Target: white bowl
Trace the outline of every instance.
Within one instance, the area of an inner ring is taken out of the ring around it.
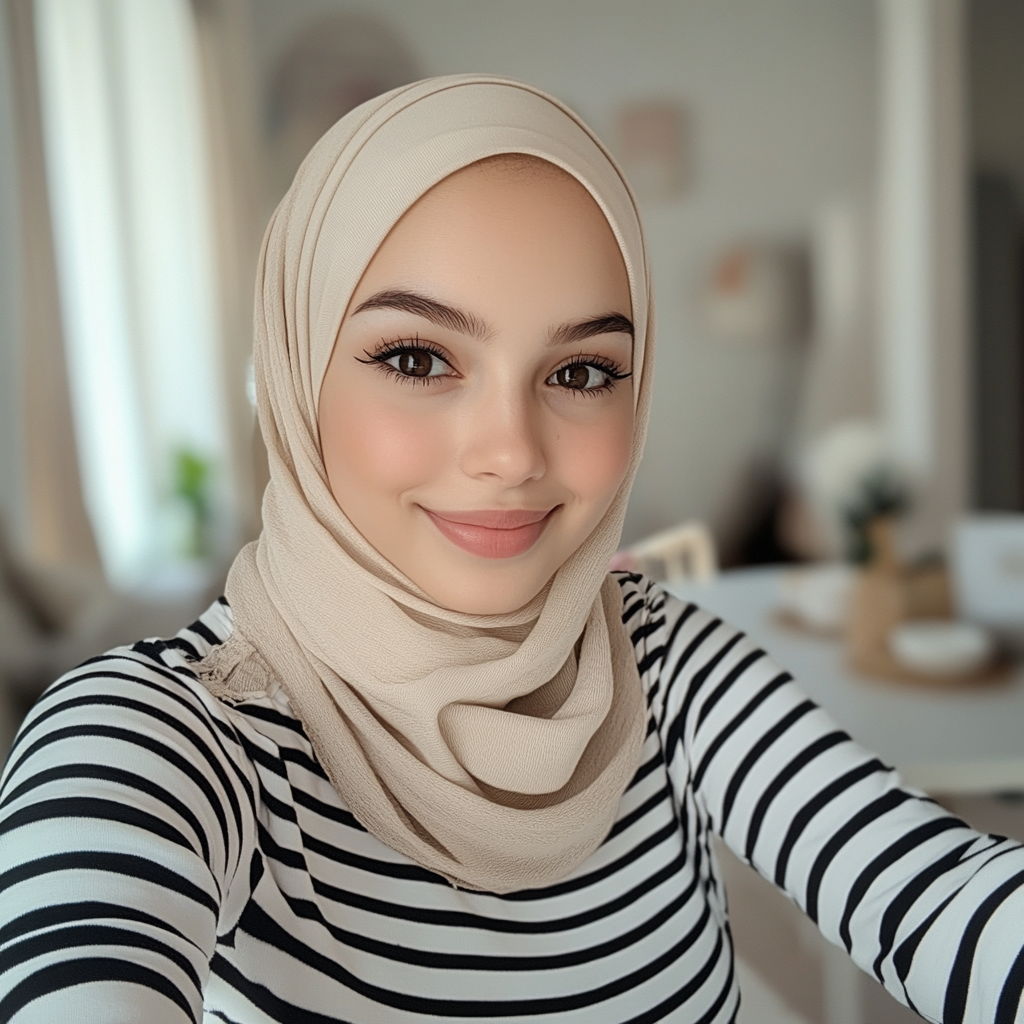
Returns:
[[[991,633],[969,622],[937,620],[911,620],[894,627],[889,636],[889,646],[893,657],[906,668],[925,674],[940,676],[963,675],[980,670],[990,661],[994,652],[994,645]]]
[[[855,569],[844,563],[824,563],[790,571],[783,577],[779,597],[782,609],[810,629],[825,632],[841,632],[846,623],[850,597],[855,577]]]

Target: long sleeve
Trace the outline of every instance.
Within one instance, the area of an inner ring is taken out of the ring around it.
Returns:
[[[902,786],[896,772],[860,747],[799,689],[790,676],[745,636],[706,612],[680,602],[652,587],[626,614],[634,639],[648,645],[646,661],[659,667],[648,689],[681,813],[693,816],[695,834],[718,833],[738,855],[790,896],[832,941],[844,947],[862,968],[877,977],[895,997],[935,1022],[1008,1022],[1024,1019],[1024,847],[1006,838],[979,834],[921,793]]]
[[[164,665],[145,643],[89,661],[51,686],[24,723],[7,764],[0,789],[0,1022],[41,1022],[182,1024],[201,1020],[204,988],[218,937],[229,930],[246,897],[254,828],[253,783],[239,754],[239,741],[214,700],[193,679]]]

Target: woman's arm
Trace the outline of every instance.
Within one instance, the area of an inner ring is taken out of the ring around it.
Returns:
[[[1024,973],[1024,849],[1016,842],[975,832],[922,794],[902,787],[895,772],[853,741],[747,638],[711,615],[656,592],[646,596],[650,625],[662,620],[647,641],[660,664],[650,688],[676,793],[692,789],[704,826],[717,832],[740,857],[790,895],[830,940],[842,946],[897,997],[934,1022],[1019,1020]]]
[[[150,1024],[197,1022],[202,1018],[202,995],[218,935],[231,927],[230,915],[239,904],[238,889],[246,887],[253,840],[252,786],[231,727],[219,707],[198,684],[163,664],[158,645],[140,644],[93,660],[59,680],[44,695],[22,727],[7,764],[0,790],[0,1021],[146,1022]]]

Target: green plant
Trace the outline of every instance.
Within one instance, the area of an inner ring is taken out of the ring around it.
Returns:
[[[891,467],[883,465],[874,469],[863,478],[856,497],[843,508],[843,518],[847,536],[847,555],[850,561],[859,564],[869,563],[873,555],[868,525],[879,516],[894,516],[906,511],[910,503],[909,489],[899,474]]]
[[[173,454],[173,494],[188,511],[189,521],[181,542],[181,554],[189,558],[204,558],[209,556],[210,492],[212,470],[211,461],[192,449],[183,446],[176,449]]]

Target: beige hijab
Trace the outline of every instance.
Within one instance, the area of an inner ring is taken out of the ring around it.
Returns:
[[[560,103],[522,83],[493,77],[456,76],[423,81],[365,103],[336,124],[309,154],[270,223],[262,250],[257,283],[255,361],[259,418],[269,454],[270,480],[263,503],[263,534],[238,555],[227,582],[236,633],[200,665],[200,676],[218,696],[241,697],[265,690],[274,678],[284,688],[330,780],[360,822],[386,845],[463,887],[501,892],[544,886],[567,876],[601,845],[638,763],[646,720],[635,658],[621,622],[620,588],[607,576],[646,431],[650,388],[651,337],[647,269],[636,206],[617,168],[586,126]],[[620,246],[629,277],[636,334],[634,363],[635,435],[628,475],[603,521],[529,605],[509,615],[475,616],[442,609],[366,542],[338,507],[329,488],[319,446],[316,402],[346,306],[373,254],[401,215],[427,190],[453,172],[484,157],[510,152],[532,154],[566,169],[588,189],[606,215]]]

